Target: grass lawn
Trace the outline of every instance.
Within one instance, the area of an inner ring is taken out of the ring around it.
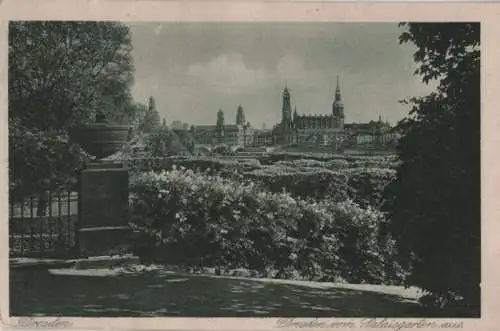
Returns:
[[[114,317],[180,316],[193,317],[410,317],[415,316],[416,300],[405,298],[397,291],[384,291],[384,286],[369,291],[365,287],[349,288],[340,285],[328,287],[320,283],[284,281],[266,281],[251,279],[174,274],[158,270],[108,277],[70,276],[51,275],[47,270],[11,270],[10,281],[10,315],[15,316],[61,316]]]

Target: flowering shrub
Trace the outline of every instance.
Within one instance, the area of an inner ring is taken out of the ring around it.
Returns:
[[[281,161],[290,161],[302,159],[321,161],[327,161],[340,159],[341,160],[347,159],[343,155],[326,153],[314,153],[292,152],[276,152],[271,154],[266,155],[259,158],[262,164],[268,164],[275,163]]]
[[[338,170],[343,169],[349,167],[349,163],[347,160],[341,159],[337,159],[335,160],[326,161],[325,164],[325,168],[332,170]]]
[[[395,169],[400,163],[392,157],[350,157],[345,159],[339,158],[333,159],[331,160],[321,161],[314,159],[300,159],[280,161],[275,162],[273,165],[277,166],[292,167],[301,169],[304,168],[320,168],[332,170],[338,170],[348,168],[386,168]]]
[[[352,168],[373,168],[396,169],[399,164],[399,161],[388,158],[373,158],[371,159],[361,159],[353,160],[349,163],[349,167]]]
[[[346,157],[338,156],[330,156],[330,159],[313,154],[315,158],[310,158],[306,155],[298,154],[284,154],[285,160],[278,159],[271,162],[271,158],[280,158],[281,154],[272,154],[264,157],[256,158],[225,158],[193,157],[177,156],[152,158],[131,158],[122,160],[131,170],[136,172],[151,171],[171,170],[173,165],[182,166],[189,169],[204,171],[210,169],[212,173],[223,171],[232,171],[237,170],[241,172],[270,167],[269,171],[276,171],[278,166],[280,170],[293,171],[314,171],[318,169],[339,170],[350,168],[395,168],[399,163],[396,157],[392,156],[367,157],[359,156],[350,156]]]
[[[383,201],[383,190],[394,179],[395,171],[389,168],[367,167],[360,167],[350,168],[353,162],[357,162],[356,166],[369,162],[378,166],[394,161],[394,157],[384,157],[358,157],[350,163],[344,159],[336,159],[324,162],[316,160],[304,159],[285,161],[279,161],[271,165],[264,166],[256,159],[224,159],[180,157],[127,160],[129,168],[136,172],[147,170],[159,171],[164,170],[171,170],[175,165],[196,171],[207,172],[212,175],[219,175],[226,178],[242,182],[250,180],[261,188],[277,193],[288,192],[294,197],[319,199],[327,198],[337,202],[345,200],[349,198],[361,205],[379,207]]]
[[[317,161],[326,162],[336,160],[344,160],[349,162],[362,161],[390,162],[394,162],[398,161],[398,156],[394,154],[384,155],[347,155],[343,154],[321,153],[313,152],[309,153],[303,152],[276,152],[264,155],[259,157],[259,159],[263,164],[267,164],[274,163],[281,161],[306,160],[313,160]]]
[[[158,259],[167,264],[223,268],[246,268],[257,271],[263,275],[270,270],[278,271],[275,277],[289,277],[294,274],[306,279],[319,280],[333,280],[344,279],[351,282],[362,282],[379,283],[399,280],[400,272],[396,264],[391,264],[393,251],[392,240],[379,234],[379,225],[384,222],[383,214],[370,208],[364,209],[349,200],[340,203],[324,200],[314,203],[291,196],[287,193],[273,193],[263,190],[252,182],[244,183],[204,173],[196,173],[191,170],[174,170],[167,172],[142,174],[133,182],[131,205],[133,224],[143,232],[142,248],[137,254],[150,259]]]
[[[247,173],[245,173],[245,177],[252,179],[262,187],[273,192],[288,192],[293,196],[304,198],[329,198],[335,201],[343,201],[352,196],[350,188],[348,186],[348,177],[344,174],[324,169],[312,168],[307,168],[299,169],[291,167],[268,166],[264,168]]]
[[[286,161],[278,161],[274,163],[274,165],[279,166],[284,166],[298,168],[325,168],[325,162],[309,159],[296,159],[298,160]]]
[[[214,174],[223,171],[232,171],[236,170],[241,171],[248,171],[260,168],[261,167],[260,162],[256,159],[227,159],[209,158],[207,157],[201,158],[176,156],[174,157],[150,158],[140,158],[123,160],[125,165],[134,173],[137,172],[170,170],[175,166],[181,166],[185,168],[200,171],[209,171]]]
[[[327,198],[337,202],[345,200],[349,198],[363,206],[369,206],[378,207],[383,203],[384,199],[383,193],[386,187],[395,177],[395,170],[390,169],[368,168],[362,168],[344,169],[337,171],[332,171],[327,169],[313,168],[296,168],[289,166],[267,166],[251,172],[244,173],[244,177],[251,179],[257,183],[262,187],[273,192],[280,192],[284,191],[288,192],[293,196],[304,198]]]

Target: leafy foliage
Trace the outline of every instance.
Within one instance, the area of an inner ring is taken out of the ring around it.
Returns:
[[[187,130],[186,129],[183,129],[179,130],[173,130],[179,138],[180,140],[189,152],[189,153],[194,154],[195,152],[195,143],[196,145],[195,139],[191,133]],[[187,123],[183,123],[186,124],[187,126]]]
[[[397,171],[397,178],[388,188],[387,195],[390,199],[386,207],[391,219],[391,230],[398,242],[401,263],[412,271],[407,282],[429,291],[437,303],[463,297],[469,313],[479,311],[480,299],[480,86],[480,23],[411,23],[405,25],[408,30],[401,35],[401,42],[412,43],[418,48],[414,57],[419,66],[417,72],[425,82],[435,79],[438,83],[437,91],[425,97],[412,99],[407,102],[411,107],[410,116],[399,123],[399,130],[404,134],[397,151],[402,162]]]
[[[375,208],[379,208],[384,203],[385,199],[384,192],[386,188],[395,178],[396,171],[392,169],[378,168],[372,167],[374,168],[359,168],[349,169],[345,171],[348,178],[348,187],[350,187],[354,193],[353,199],[362,206],[366,207],[370,206]]]
[[[55,190],[61,187],[71,188],[76,184],[77,176],[76,169],[80,169],[90,158],[78,146],[71,143],[67,136],[51,132],[38,131],[27,128],[14,119],[9,119],[9,166],[10,188],[10,197],[15,200],[20,199],[27,195],[39,193],[45,190]]]
[[[303,198],[327,198],[336,201],[343,201],[347,199],[351,199],[362,206],[366,207],[370,206],[378,208],[385,201],[384,192],[389,183],[395,179],[395,172],[393,169],[375,168],[350,168],[334,171],[322,168],[312,167],[298,167],[290,165],[286,168],[281,161],[279,166],[268,166],[249,172],[243,173],[245,177],[250,178],[266,189],[275,192],[280,192],[284,190],[295,196]]]
[[[86,121],[95,119],[98,110],[104,114],[109,121],[121,123],[128,121],[132,114],[130,91],[133,71],[129,30],[124,24],[112,22],[12,21],[9,25],[9,64],[8,81],[9,103],[9,177],[12,191],[30,193],[56,187],[75,180],[76,173],[86,157],[81,150],[67,141],[68,128]]]
[[[131,99],[129,88],[133,79],[132,75],[133,71],[129,30],[124,24],[112,22],[31,21],[14,21],[9,23],[9,115],[20,118],[25,126],[44,130],[55,129],[59,130],[86,120],[92,119],[98,109],[104,111],[108,119],[118,122],[128,120]]]
[[[264,188],[273,192],[280,192],[285,191],[296,197],[307,198],[324,198],[328,197],[336,201],[343,201],[351,197],[351,192],[347,186],[348,180],[345,174],[324,169],[322,170],[307,168],[298,169],[290,167],[286,168],[282,166],[270,166],[244,174],[246,177],[250,178],[260,184]]]
[[[129,160],[124,162],[135,172],[171,170],[174,165],[181,166],[194,171],[208,171],[212,174],[217,174],[227,178],[232,178],[239,181],[252,180],[263,189],[278,193],[285,191],[293,196],[307,199],[316,198],[327,198],[336,201],[342,201],[350,199],[363,206],[379,207],[385,199],[383,193],[386,187],[394,178],[394,170],[376,167],[377,165],[384,166],[386,161],[370,160],[371,168],[350,168],[351,163],[344,160],[332,160],[327,162],[305,159],[301,159],[290,161],[279,161],[272,165],[262,166],[257,159],[224,159],[177,157]],[[339,170],[329,170],[330,167]]]
[[[145,151],[152,157],[158,157],[176,155],[180,154],[182,152],[187,152],[186,148],[175,132],[171,131],[166,127],[162,127],[154,132],[148,135],[145,139]]]
[[[342,279],[352,282],[386,283],[400,280],[401,269],[391,261],[394,249],[391,237],[380,235],[379,228],[384,221],[383,214],[372,209],[364,209],[349,201],[338,203],[326,200],[313,203],[282,193],[272,193],[262,190],[252,183],[242,183],[221,177],[181,170],[174,170],[169,172],[141,174],[132,187],[133,194],[132,213],[135,225],[151,238],[149,244],[143,244],[138,254],[151,259],[156,257],[169,264],[186,264],[199,267],[214,266],[221,268],[246,268],[259,271],[262,275],[274,269],[274,276],[287,278],[294,274],[306,279],[325,280],[337,280]]]

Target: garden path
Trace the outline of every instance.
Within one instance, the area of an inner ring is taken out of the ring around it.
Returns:
[[[415,316],[417,292],[413,289],[405,289],[401,287],[338,284],[297,281],[250,279],[246,278],[185,275],[157,270],[138,273],[133,273],[110,277],[68,276],[50,274],[47,270],[15,270],[11,272],[10,303],[11,316],[27,316],[138,317],[154,316],[219,317],[408,317]]]

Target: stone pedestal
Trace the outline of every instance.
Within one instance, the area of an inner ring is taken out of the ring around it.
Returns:
[[[90,165],[80,173],[79,213],[78,242],[81,256],[88,256],[111,255],[122,253],[128,248],[132,231],[128,224],[128,187],[129,183],[128,172],[120,163],[97,163]]]

